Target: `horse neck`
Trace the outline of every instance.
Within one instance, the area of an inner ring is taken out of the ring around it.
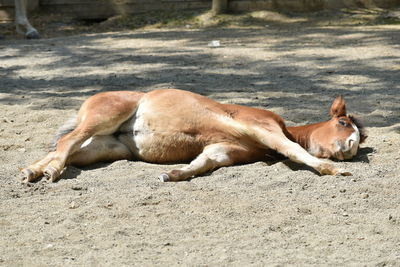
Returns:
[[[287,129],[294,141],[300,145],[305,149],[308,150],[311,145],[311,141],[312,143],[311,137],[312,133],[322,126],[325,122],[320,122],[322,123],[306,124],[308,125],[297,126],[287,127]]]

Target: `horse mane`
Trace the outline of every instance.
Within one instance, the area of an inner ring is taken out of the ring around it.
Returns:
[[[353,115],[348,115],[348,116],[353,123],[355,124],[358,129],[360,133],[360,144],[364,142],[368,136],[366,132],[366,130],[363,123],[360,119]]]

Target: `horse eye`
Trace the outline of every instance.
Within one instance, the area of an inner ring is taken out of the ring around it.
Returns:
[[[339,124],[341,124],[343,126],[347,126],[347,123],[343,120],[339,120]]]

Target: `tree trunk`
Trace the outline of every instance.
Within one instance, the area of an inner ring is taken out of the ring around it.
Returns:
[[[228,8],[228,0],[213,0],[212,3],[212,13],[215,15],[226,13]]]

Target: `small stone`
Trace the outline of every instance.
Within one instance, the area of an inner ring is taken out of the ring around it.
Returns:
[[[78,207],[76,203],[74,202],[72,202],[69,207],[69,209],[76,209]]]
[[[3,122],[8,123],[12,123],[15,121],[13,119],[3,118]]]
[[[82,189],[82,187],[80,186],[72,186],[71,189],[77,191],[83,190]]]
[[[365,199],[369,198],[369,194],[368,193],[364,193],[363,195],[362,193],[362,198]]]

